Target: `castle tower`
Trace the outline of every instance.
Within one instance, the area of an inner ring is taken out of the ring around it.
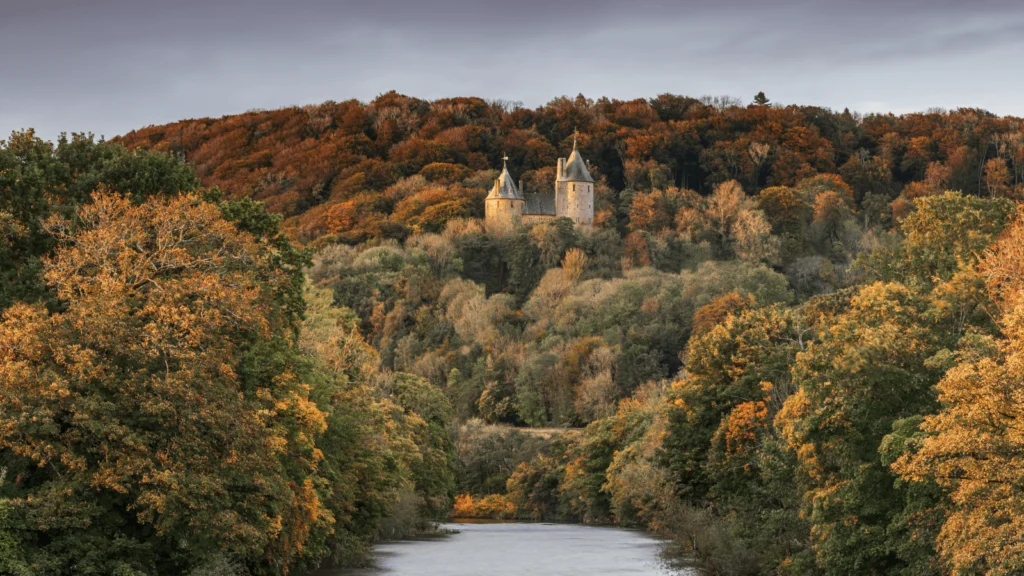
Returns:
[[[517,189],[513,180],[507,169],[507,157],[504,157],[505,164],[501,173],[495,181],[492,189],[485,200],[485,219],[490,224],[495,224],[502,227],[509,227],[519,223],[521,219],[525,203],[525,199]]]
[[[573,150],[568,159],[559,159],[558,163],[555,190],[555,199],[556,215],[560,217],[569,217],[575,224],[588,226],[592,225],[594,213],[594,181],[590,174],[585,162],[577,150],[576,141],[574,136]]]

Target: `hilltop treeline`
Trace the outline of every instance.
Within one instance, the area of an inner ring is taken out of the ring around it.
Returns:
[[[535,111],[471,98],[426,102],[389,93],[369,104],[333,103],[147,128],[106,144],[80,136],[51,145],[18,133],[0,148],[4,320],[0,321],[0,467],[0,567],[25,574],[76,573],[85,557],[97,572],[272,574],[358,556],[373,538],[403,532],[454,507],[459,515],[618,523],[662,532],[713,574],[1001,574],[1021,570],[1020,531],[1021,322],[1021,121],[972,110],[868,118],[828,110],[669,96],[634,102],[558,99]],[[569,149],[574,128],[597,181],[597,225],[589,230],[562,219],[514,230],[492,230],[480,219],[482,200],[502,152],[530,190],[550,186],[556,157]],[[560,428],[563,433],[526,434],[513,427]]]
[[[328,236],[351,244],[374,238],[403,239],[412,232],[440,232],[449,218],[482,216],[482,196],[506,153],[513,176],[523,178],[528,191],[551,190],[557,157],[567,155],[577,128],[581,153],[590,163],[598,183],[597,221],[625,233],[636,193],[681,188],[707,195],[720,183],[735,179],[750,196],[769,186],[791,186],[816,174],[837,174],[848,184],[857,207],[865,206],[865,216],[878,217],[898,194],[911,198],[950,188],[970,194],[1007,195],[1024,181],[1024,139],[1019,118],[999,117],[975,108],[902,115],[859,115],[810,106],[742,105],[728,98],[694,98],[665,94],[649,100],[625,101],[562,97],[536,109],[471,97],[426,101],[389,92],[366,104],[353,101],[248,113],[216,119],[189,120],[135,131],[117,139],[130,148],[141,147],[178,154],[192,164],[204,186],[218,186],[233,197],[247,196],[265,202],[271,211],[285,216],[285,227],[303,241]]]

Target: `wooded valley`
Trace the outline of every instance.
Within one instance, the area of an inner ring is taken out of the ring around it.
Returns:
[[[536,109],[474,98],[425,101],[390,92],[368,103],[335,102],[143,128],[108,142],[77,134],[51,143],[21,131],[0,144],[0,570],[11,574],[230,575],[298,573],[321,565],[359,563],[375,539],[408,537],[449,516],[619,524],[659,532],[709,574],[1012,574],[1024,569],[1024,390],[1024,229],[1017,203],[1024,198],[1024,123],[975,109],[867,116],[812,107],[668,95],[633,101],[560,97]],[[507,231],[483,222],[484,199],[504,156],[526,190],[548,190],[575,134],[596,182],[593,229],[563,218]]]

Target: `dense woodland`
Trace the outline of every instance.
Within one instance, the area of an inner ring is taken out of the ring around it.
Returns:
[[[49,144],[24,131],[0,144],[0,572],[19,574],[285,574],[324,564],[358,562],[376,538],[402,537],[448,515],[617,523],[660,532],[710,574],[1011,574],[1024,570],[1024,330],[1024,226],[1016,203],[1024,197],[1024,123],[978,110],[866,116],[817,108],[667,96],[629,102],[561,98],[535,110],[470,97],[429,102],[389,93],[368,104],[353,101],[197,120],[139,130],[109,143],[78,135]],[[528,191],[548,190],[576,131],[597,182],[596,226],[584,230],[563,219],[514,230],[490,230],[481,219],[484,197],[503,154]]]

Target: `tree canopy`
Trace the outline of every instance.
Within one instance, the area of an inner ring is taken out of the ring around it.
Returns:
[[[368,103],[335,102],[144,128],[107,143],[79,134],[49,144],[24,131],[0,143],[0,572],[27,575],[283,574],[363,560],[374,539],[410,537],[449,515],[611,523],[657,530],[710,574],[1013,574],[1021,571],[1021,343],[1024,144],[1020,120],[973,109],[869,116],[773,102],[759,92],[751,103],[665,94],[646,100],[559,98],[535,109],[469,97],[425,101],[390,92]],[[594,227],[559,219],[494,231],[481,219],[483,199],[501,155],[530,192],[550,188],[557,156],[567,154],[578,126],[579,148],[596,178]]]

